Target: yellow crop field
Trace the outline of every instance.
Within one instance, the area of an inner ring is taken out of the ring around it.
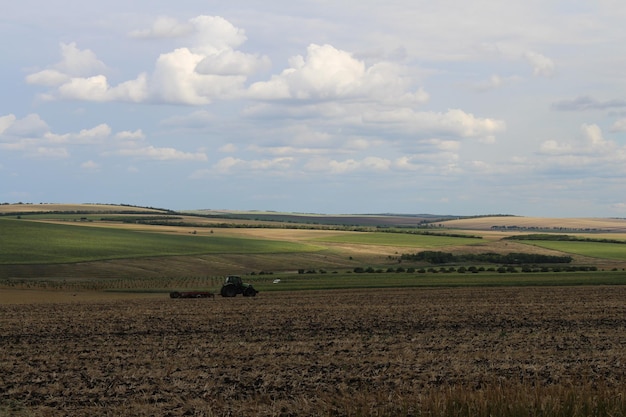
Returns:
[[[449,228],[453,228],[482,231],[486,231],[491,230],[495,227],[512,227],[516,226],[531,230],[535,229],[544,230],[550,229],[556,231],[560,229],[571,231],[601,231],[615,233],[622,233],[626,234],[626,219],[608,218],[554,218],[532,217],[510,216],[495,216],[491,217],[485,217],[467,218],[455,220],[450,220],[440,223]]]

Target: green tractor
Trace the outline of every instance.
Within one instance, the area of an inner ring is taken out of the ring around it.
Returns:
[[[241,277],[233,275],[227,276],[223,285],[221,289],[220,293],[222,297],[234,297],[238,294],[242,294],[246,297],[254,297],[258,292],[251,284],[247,284],[243,283]]]

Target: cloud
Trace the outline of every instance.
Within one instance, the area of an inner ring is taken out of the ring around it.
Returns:
[[[552,109],[563,111],[574,111],[597,110],[605,110],[615,108],[622,108],[626,107],[626,100],[616,100],[601,101],[589,96],[580,96],[573,99],[567,99],[558,101],[552,104]]]
[[[458,154],[449,152],[440,152],[436,153],[422,153],[413,155],[401,156],[394,161],[394,167],[401,171],[419,172],[420,174],[427,175],[445,176],[454,173],[458,174],[462,172],[458,166],[459,158]]]
[[[81,168],[88,171],[94,171],[99,169],[100,167],[101,166],[97,163],[91,160],[87,160],[89,161],[86,161],[81,164]]]
[[[540,152],[544,154],[565,154],[573,152],[573,147],[569,144],[564,144],[560,143],[555,140],[548,140],[543,142],[540,146]]]
[[[72,78],[69,81],[58,87],[56,98],[60,99],[103,102],[113,101],[128,102],[140,102],[145,100],[148,96],[148,91],[147,78],[146,74],[140,74],[136,79],[124,82],[114,87],[109,86],[107,79],[104,75],[99,75],[86,78]],[[47,97],[53,98],[52,95]]]
[[[203,74],[225,76],[233,76],[250,75],[258,71],[270,67],[270,61],[268,57],[249,54],[230,49],[224,49],[206,56],[198,63],[195,69],[198,73]]]
[[[60,44],[62,60],[53,67],[63,73],[73,76],[82,76],[100,73],[106,69],[105,64],[99,60],[94,52],[88,49],[81,50],[77,47],[75,42],[67,44],[63,43]]]
[[[234,50],[246,40],[245,32],[221,17],[199,16],[189,21],[194,30],[194,41],[191,46],[178,48],[171,52],[161,54],[157,60],[154,71],[150,79],[151,99],[162,102],[195,105],[209,104],[214,98],[228,98],[236,95],[242,90],[248,75],[269,66],[269,58]]]
[[[495,74],[493,74],[486,80],[475,83],[470,86],[474,91],[481,92],[485,92],[502,88],[508,84],[514,83],[519,81],[521,77],[515,76],[505,77]]]
[[[240,94],[247,79],[246,75],[250,70],[250,62],[245,63],[246,67],[235,70],[238,64],[232,64],[229,75],[224,75],[221,70],[216,74],[207,72],[207,64],[204,68],[205,72],[201,73],[197,71],[198,66],[210,57],[194,53],[189,48],[180,48],[172,52],[161,55],[158,59],[150,81],[151,96],[154,101],[192,105],[202,105],[211,103],[214,98],[231,98]],[[253,60],[257,58],[249,58]]]
[[[606,140],[603,136],[601,128],[595,124],[583,124],[581,127],[581,131],[583,132],[583,136],[586,141],[589,145],[591,150],[598,152],[603,152],[609,151],[615,147],[615,143]]]
[[[532,67],[533,69],[533,75],[539,77],[551,77],[555,75],[556,71],[556,67],[553,61],[549,58],[539,53],[531,51],[526,51],[523,56]]]
[[[149,146],[148,147],[128,149],[122,149],[116,152],[118,155],[137,158],[164,161],[205,161],[208,159],[205,153],[199,152],[193,153],[180,151],[176,149],[168,147],[156,148],[158,147]]]
[[[1,135],[15,122],[16,118],[16,116],[12,114],[8,114],[10,115],[0,116],[0,135]]]
[[[47,123],[37,114],[30,114],[21,119],[17,119],[14,115],[11,114],[0,118],[0,134],[7,136],[18,137],[37,137],[49,130]]]
[[[80,50],[74,42],[68,44],[64,43],[60,43],[61,61],[44,70],[36,72],[27,76],[26,81],[30,84],[44,85],[50,87],[61,85],[75,77],[81,77],[99,74],[106,70],[105,64],[99,60],[94,52],[88,49]]]
[[[423,144],[426,144],[440,151],[445,152],[456,152],[460,150],[461,146],[460,141],[447,140],[443,140],[434,138],[432,139],[428,139],[420,142]]]
[[[410,86],[411,81],[403,69],[394,64],[383,62],[366,67],[364,62],[356,59],[349,53],[327,44],[323,45],[311,44],[307,49],[307,56],[296,55],[288,61],[291,66],[269,80],[252,84],[249,89],[249,97],[259,100],[327,100],[368,98],[387,98],[394,95],[398,99],[421,104],[429,99],[428,95],[421,89],[408,93],[404,90]]]
[[[622,176],[626,174],[626,147],[620,146],[615,142],[604,138],[601,128],[595,124],[582,124],[580,128],[580,135],[569,142],[559,142],[555,140],[549,140],[542,143],[540,147],[539,154],[547,158],[537,161],[537,166],[547,173],[552,174],[576,175],[594,177],[607,177]]]
[[[184,23],[170,17],[162,16],[156,19],[150,28],[134,30],[129,33],[129,37],[140,39],[150,39],[173,38],[183,37],[191,33],[194,27],[189,23]]]
[[[216,121],[216,117],[210,112],[206,110],[198,110],[189,114],[181,115],[175,115],[162,120],[160,124],[169,127],[177,127],[191,129],[202,129],[211,126]]]
[[[5,129],[0,129],[0,141],[2,148],[9,151],[20,152],[29,157],[58,158],[66,158],[70,156],[70,152],[66,147],[70,145],[85,145],[102,144],[111,134],[111,128],[106,124],[101,124],[89,129],[83,129],[76,133],[65,133],[61,134],[53,133],[46,122],[37,114],[30,114],[20,120],[11,115],[0,118],[0,125],[4,125]]]
[[[255,54],[249,54],[233,49],[246,42],[245,32],[219,16],[199,16],[190,20],[189,24],[193,29],[193,43],[188,47],[181,47],[159,56],[149,82],[150,99],[155,101],[193,105],[209,104],[214,98],[230,98],[240,93],[248,76],[269,66],[269,58]]]
[[[614,132],[622,132],[626,131],[626,118],[622,118],[616,121],[615,121],[611,128],[611,131]]]
[[[163,161],[207,161],[207,155],[202,152],[185,152],[169,147],[139,146],[141,142],[145,139],[145,135],[141,129],[133,131],[121,131],[114,134],[110,126],[104,123],[77,132],[61,133],[53,133],[45,122],[36,114],[31,114],[19,120],[13,115],[4,116],[0,117],[0,148],[8,151],[21,152],[28,157],[57,158],[69,158],[71,147],[89,145],[93,146],[82,148],[94,153],[105,155],[117,154],[123,156]],[[83,166],[83,168],[93,168],[93,166]],[[110,138],[118,139],[110,142]]]
[[[504,121],[488,118],[479,118],[460,109],[450,109],[446,112],[419,112],[406,108],[400,108],[381,112],[370,112],[363,115],[363,119],[366,124],[372,124],[385,125],[390,127],[397,126],[402,126],[410,132],[426,134],[440,134],[467,137],[482,138],[491,140],[493,135],[506,129],[506,125]]]
[[[202,54],[209,55],[213,53],[232,49],[242,45],[247,39],[244,30],[236,27],[231,23],[225,19],[219,16],[213,16],[201,15],[189,20],[194,27],[195,31],[194,51]]]
[[[248,175],[248,174],[262,171],[271,172],[276,172],[281,173],[291,168],[295,160],[291,157],[279,157],[271,159],[253,160],[246,160],[229,156],[220,160],[210,169],[203,169],[195,171],[190,177],[192,179],[201,179],[209,177],[213,175],[234,174]]]
[[[339,149],[316,148],[312,148],[289,146],[264,146],[250,145],[247,150],[257,153],[261,154],[278,155],[309,155],[326,154],[332,152],[339,152]]]
[[[70,44],[61,44],[62,61],[51,68],[31,74],[26,77],[27,83],[53,88],[51,92],[40,96],[46,100],[77,100],[103,102],[109,101],[139,102],[144,100],[148,97],[147,74],[140,74],[136,79],[123,82],[114,87],[109,85],[107,77],[98,72],[105,69],[104,65],[98,60],[93,52],[89,50],[79,50],[74,42]]]
[[[151,29],[130,32],[132,37],[139,38],[183,36],[190,35],[192,45],[180,47],[162,54],[157,58],[152,73],[145,71],[134,78],[112,86],[104,72],[106,67],[90,49],[80,50],[75,43],[61,44],[62,61],[44,70],[30,74],[25,78],[28,83],[51,88],[51,91],[40,97],[46,100],[74,100],[104,102],[151,102],[202,105],[210,103],[214,98],[228,98],[240,95],[248,76],[270,66],[269,57],[245,53],[234,49],[246,41],[245,32],[221,17],[199,16],[184,24],[162,17],[156,20]]]
[[[145,139],[145,135],[141,129],[138,129],[134,131],[122,131],[115,134],[116,139],[133,141],[136,140],[141,140]]]
[[[51,143],[89,144],[100,143],[111,135],[111,128],[106,124],[102,124],[90,129],[83,129],[77,133],[55,134],[51,132],[46,132],[42,137]]]
[[[360,160],[352,159],[352,158],[340,161],[339,160],[323,158],[316,158],[312,159],[305,164],[304,169],[309,172],[323,173],[326,174],[345,174],[355,172],[382,172],[387,171],[391,168],[392,163],[389,159],[378,157],[366,157]]]
[[[40,85],[48,87],[55,87],[63,84],[71,80],[71,77],[67,74],[55,69],[46,69],[41,71],[31,74],[26,77],[26,83],[31,84]]]

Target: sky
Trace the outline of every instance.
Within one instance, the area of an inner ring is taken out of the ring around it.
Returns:
[[[0,203],[117,203],[173,209],[260,210],[306,213],[345,214],[383,213],[473,215],[502,214],[554,217],[626,217],[626,2],[619,0],[483,0],[289,1],[109,0],[105,2],[77,0],[23,0],[2,5],[0,24]]]

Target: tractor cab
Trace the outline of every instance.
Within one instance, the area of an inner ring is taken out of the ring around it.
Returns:
[[[242,279],[240,276],[230,275],[226,277],[224,285],[225,284],[232,284],[238,286],[239,286],[243,285]]]

